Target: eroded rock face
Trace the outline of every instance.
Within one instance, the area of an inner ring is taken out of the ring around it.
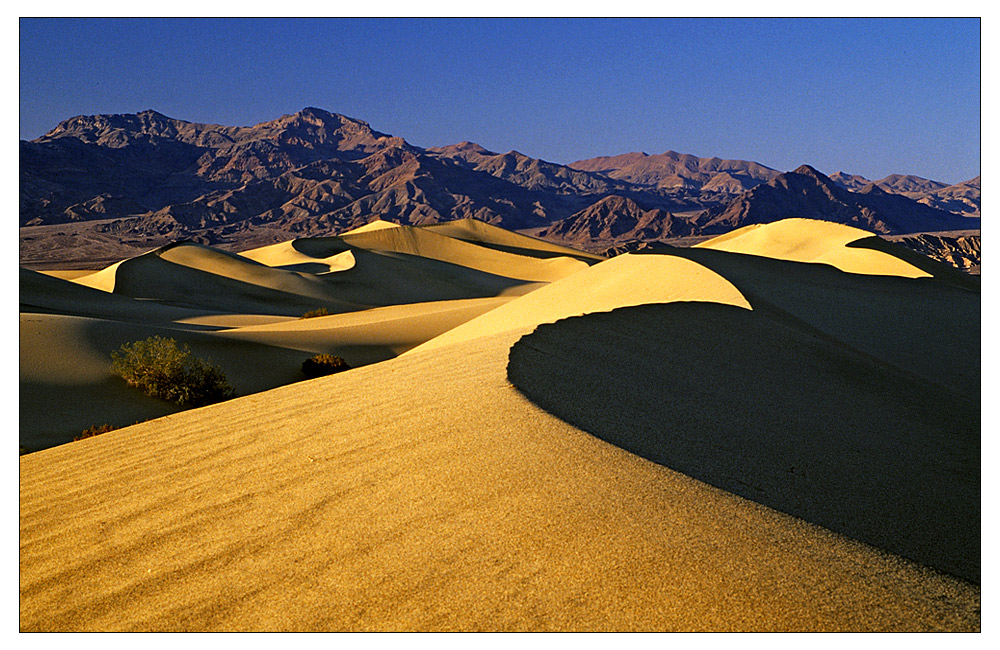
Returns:
[[[895,242],[903,245],[910,249],[942,262],[949,264],[963,271],[978,274],[981,263],[981,234],[961,234],[953,236],[946,235],[922,234],[890,238]]]

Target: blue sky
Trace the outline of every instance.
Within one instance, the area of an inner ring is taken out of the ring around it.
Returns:
[[[976,19],[738,19],[410,19],[406,20],[146,19],[21,19],[20,24],[19,137],[35,139],[64,119],[81,114],[132,113],[151,108],[181,120],[249,126],[311,105],[367,121],[373,128],[425,147],[471,140],[499,153],[511,150],[558,163],[635,151],[654,153],[672,150],[699,155],[753,160],[783,171],[808,163],[827,173],[844,171],[878,179],[892,173],[908,173],[953,184],[980,174],[980,21]]]

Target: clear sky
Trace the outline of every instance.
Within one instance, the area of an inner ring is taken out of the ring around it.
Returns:
[[[980,174],[980,21],[976,19],[404,19],[20,19],[19,137],[35,139],[64,119],[81,114],[132,113],[151,108],[180,120],[246,126],[314,106],[370,122],[372,127],[424,148],[471,140],[499,153],[511,150],[558,163],[635,151],[658,153],[670,150],[702,156],[753,160],[785,172],[806,162],[828,174],[841,170],[874,179],[903,172],[954,184]]]

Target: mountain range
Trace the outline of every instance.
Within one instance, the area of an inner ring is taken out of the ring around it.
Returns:
[[[656,155],[636,153],[556,164],[512,151],[498,154],[471,142],[424,149],[371,128],[366,122],[315,108],[248,127],[190,123],[149,110],[134,114],[73,117],[34,141],[20,141],[19,213],[21,265],[85,265],[119,259],[183,238],[236,251],[297,237],[333,235],[379,219],[407,225],[423,225],[470,218],[596,252],[636,241],[668,241],[717,234],[749,224],[770,222],[792,216],[826,219],[890,235],[979,229],[980,177],[956,185],[896,174],[877,181],[839,172],[829,177],[807,165],[785,174],[755,162],[706,158],[672,152]]]

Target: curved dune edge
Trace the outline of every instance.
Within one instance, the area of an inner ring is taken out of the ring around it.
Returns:
[[[930,277],[930,273],[900,258],[882,251],[867,249],[849,248],[848,244],[874,236],[870,232],[837,223],[799,218],[791,218],[771,223],[749,225],[696,245],[695,247],[768,257],[782,260],[828,264],[848,273],[875,275],[888,275],[911,278]]]
[[[614,630],[978,630],[979,589],[700,483],[600,441],[533,406],[506,382],[507,354],[518,333],[478,339],[187,412],[20,458],[20,630]]]
[[[508,378],[523,393],[548,412],[604,440],[707,483],[978,584],[980,580],[980,418],[975,400],[919,379],[837,342],[758,312],[713,303],[676,303],[635,307],[577,317],[541,326],[518,341],[509,352]]]
[[[77,284],[100,290],[109,293],[114,293],[117,270],[125,260],[113,264],[101,270],[72,278],[66,279]]]
[[[717,273],[696,262],[672,255],[637,255],[625,254],[613,258],[540,288],[449,331],[415,349],[428,350],[458,342],[505,332],[529,329],[541,324],[572,316],[641,304],[671,302],[681,300],[702,300],[733,305],[750,309],[750,305],[741,293],[727,280]]]
[[[439,234],[466,241],[493,246],[509,252],[531,253],[547,256],[565,256],[573,258],[589,260],[593,262],[607,259],[603,256],[571,248],[519,233],[512,232],[484,222],[469,218],[426,225],[423,229]]]
[[[371,251],[412,255],[432,258],[489,273],[531,282],[551,282],[586,268],[588,264],[581,260],[566,256],[540,258],[501,251],[441,234],[429,229],[410,226],[398,226],[342,235],[337,238],[344,243]]]
[[[313,270],[312,273],[332,273],[350,270],[355,267],[356,261],[353,253],[349,249],[323,258],[316,258],[301,252],[295,248],[293,240],[238,253],[243,257],[268,266],[293,270],[299,267],[315,269],[319,266],[326,267],[321,270]]]

